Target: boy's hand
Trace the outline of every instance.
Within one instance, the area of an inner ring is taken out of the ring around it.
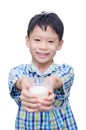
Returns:
[[[25,108],[26,111],[30,112],[34,112],[38,111],[38,107],[39,108],[41,104],[39,102],[38,98],[34,95],[29,92],[30,84],[31,81],[30,78],[26,77],[23,77],[19,79],[16,84],[16,87],[21,90],[21,94],[20,98],[24,108]]]
[[[41,106],[39,107],[39,111],[44,112],[42,111],[47,111],[52,110],[53,104],[55,101],[55,96],[52,90],[49,90],[49,95],[48,96],[43,98],[42,100],[41,98]]]
[[[62,87],[62,82],[60,78],[56,76],[50,76],[46,78],[45,81],[46,82],[48,82],[51,89],[49,92],[49,93],[48,97],[46,97],[41,100],[41,104],[43,104],[39,107],[39,111],[47,111],[52,109],[53,105],[53,104],[55,101],[55,96],[53,92],[53,90],[58,88]]]
[[[23,89],[21,93],[20,99],[22,100],[22,104],[23,104],[25,110],[29,112],[37,112],[39,107],[41,106],[40,102],[37,97],[29,92],[29,90],[25,89]]]
[[[48,77],[44,80],[47,81],[48,81],[50,86],[52,89],[53,90],[59,88],[63,87],[62,86],[62,81],[59,77],[55,76],[53,76],[53,75]]]

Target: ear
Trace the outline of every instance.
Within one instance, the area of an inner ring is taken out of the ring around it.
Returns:
[[[57,48],[57,50],[60,50],[62,48],[64,41],[65,40],[61,40],[58,45]]]
[[[26,45],[29,49],[29,37],[27,36],[25,37]]]

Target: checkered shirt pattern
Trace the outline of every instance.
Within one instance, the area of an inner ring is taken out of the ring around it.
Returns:
[[[44,74],[42,74],[36,66],[32,63],[30,64],[22,64],[11,69],[9,73],[8,83],[9,87],[10,94],[11,96],[15,101],[18,105],[18,111],[15,124],[15,130],[78,130],[71,108],[69,102],[70,91],[74,78],[74,72],[72,67],[67,64],[58,65],[54,63],[52,63]],[[40,83],[42,78],[45,78],[50,75],[54,75],[59,77],[62,79],[63,87],[60,89],[58,89],[54,90],[55,98],[55,102],[53,105],[53,106],[52,110],[44,112],[29,112],[25,111],[21,102],[20,97],[21,91],[16,88],[15,84],[18,79],[25,76],[32,78],[36,81]]]

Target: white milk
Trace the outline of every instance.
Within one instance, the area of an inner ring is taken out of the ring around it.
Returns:
[[[37,85],[30,88],[30,92],[36,95],[40,98],[42,98],[46,96],[48,96],[48,88],[45,86],[41,86],[39,85],[37,86]]]

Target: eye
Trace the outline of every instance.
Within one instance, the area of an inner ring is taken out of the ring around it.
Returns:
[[[36,38],[37,39],[33,39],[36,41],[40,41],[40,39]]]
[[[47,41],[50,43],[54,43],[54,41],[52,40]]]

